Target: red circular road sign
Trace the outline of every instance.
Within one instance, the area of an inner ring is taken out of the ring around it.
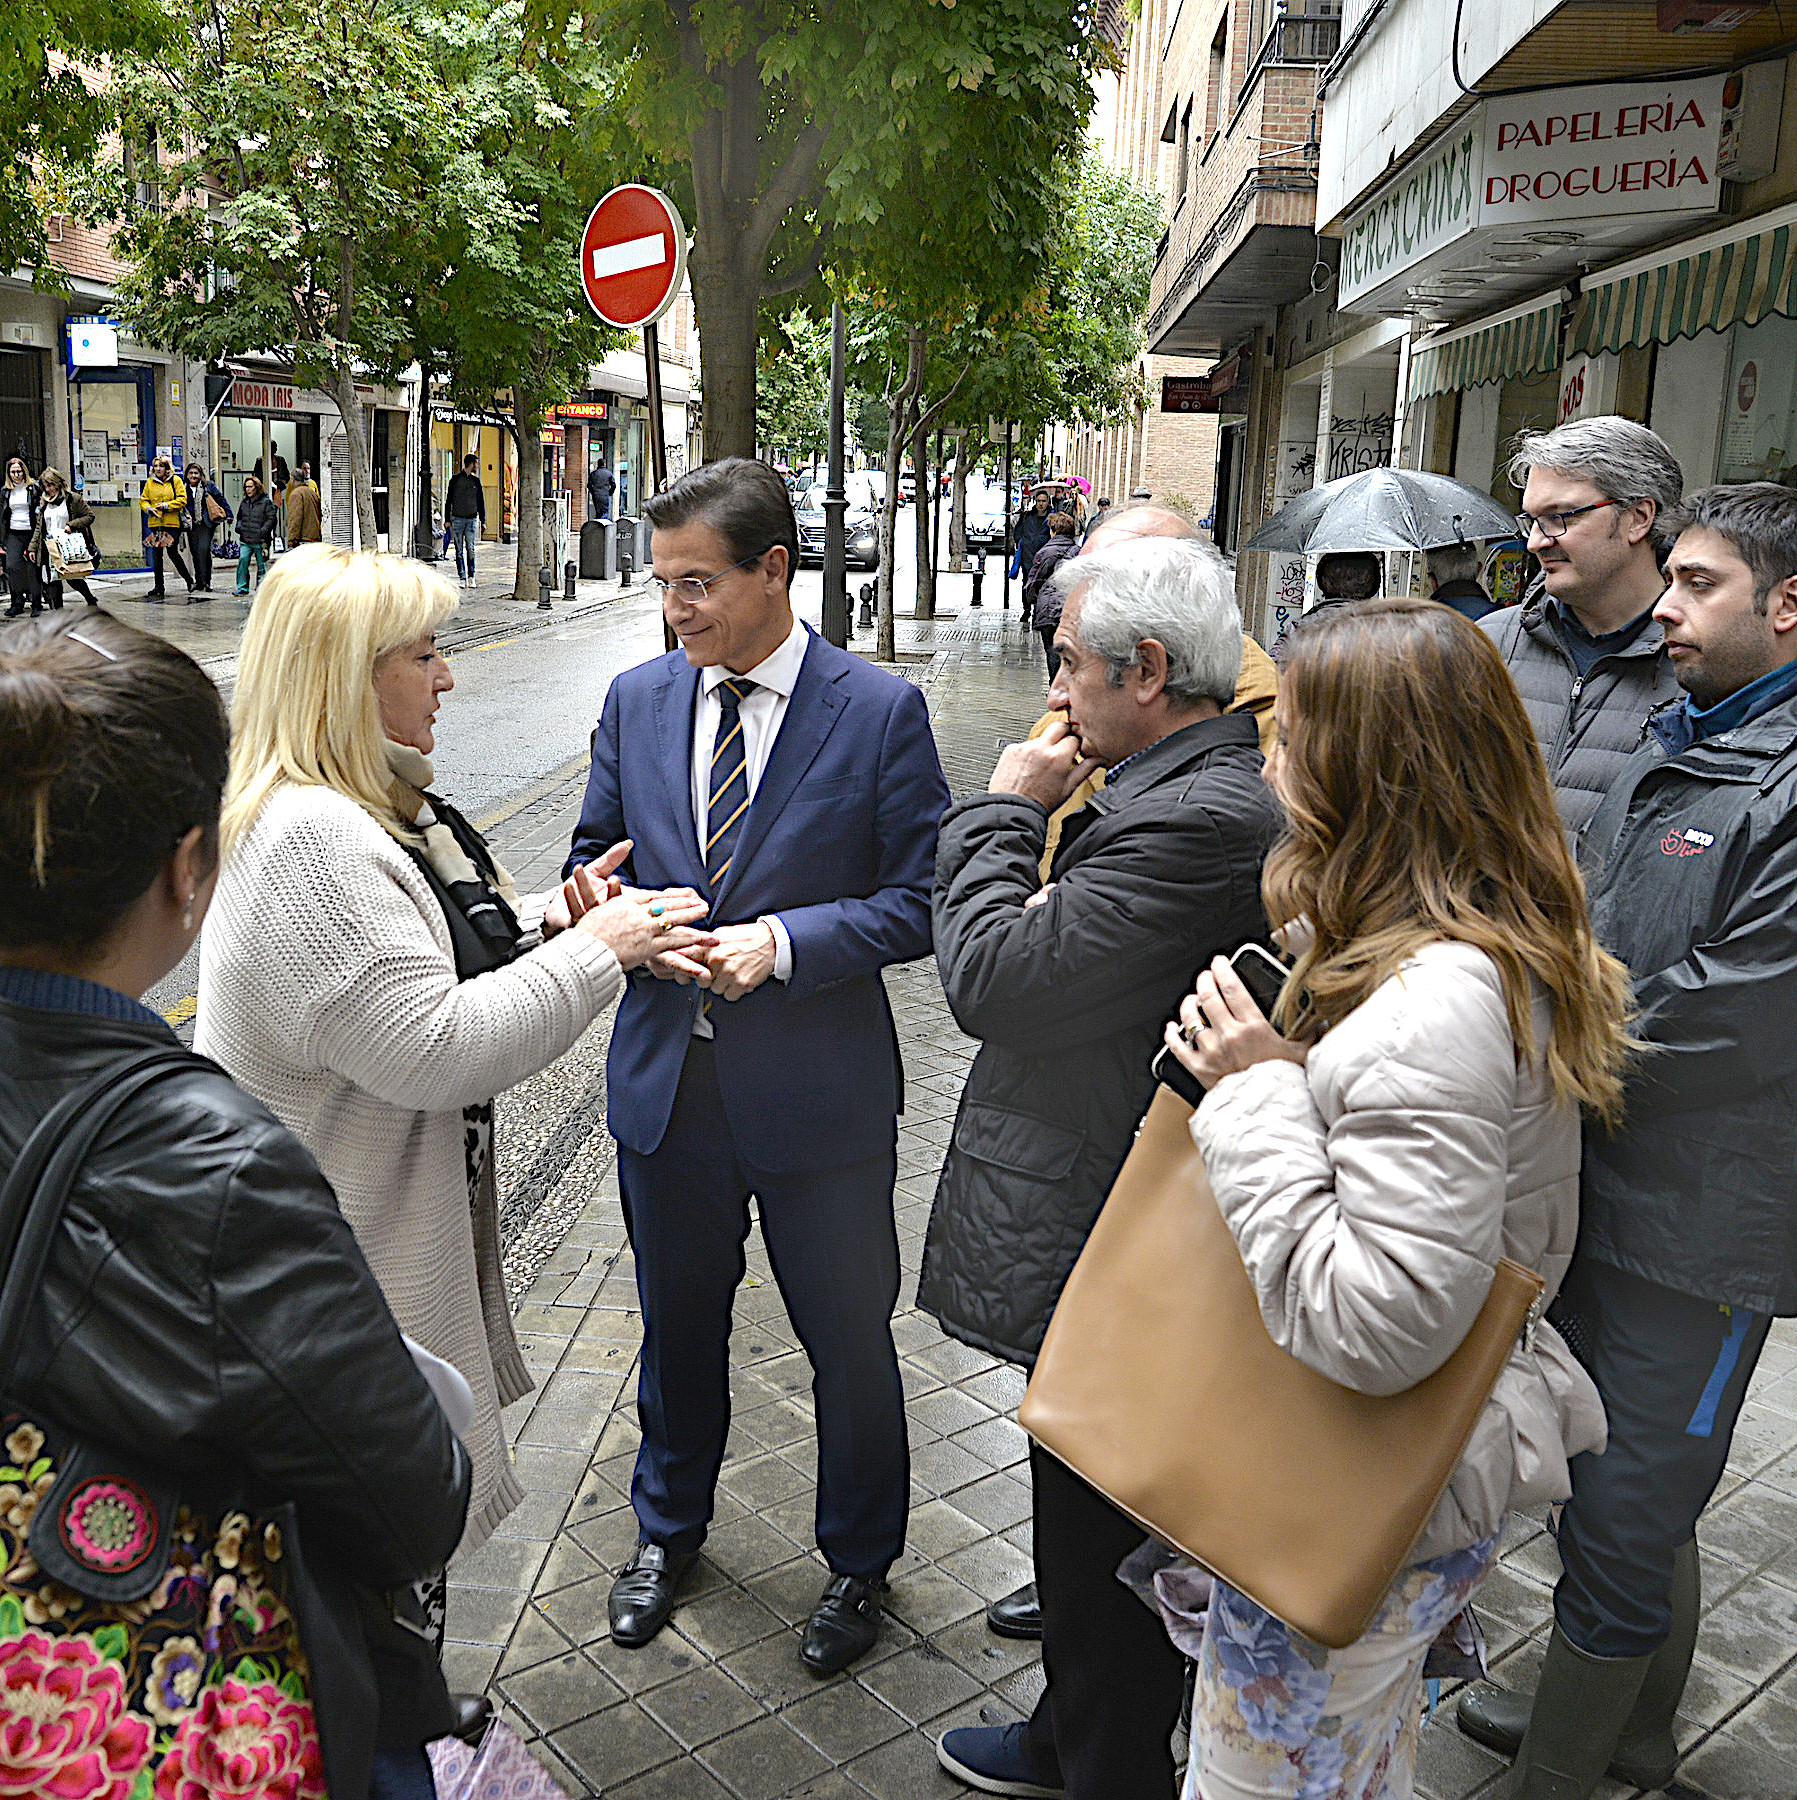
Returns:
[[[580,275],[586,296],[597,316],[612,325],[636,330],[654,324],[672,304],[681,287],[685,266],[685,228],[677,209],[664,193],[645,185],[629,184],[614,188],[594,207],[585,227],[580,250]]]

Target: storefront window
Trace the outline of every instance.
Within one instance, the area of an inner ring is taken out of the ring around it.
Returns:
[[[284,476],[302,461],[310,464],[314,481],[319,480],[318,423],[314,416],[282,415],[266,419],[259,416],[221,415],[218,421],[219,441],[219,483],[233,509],[242,499],[245,476],[256,474],[271,497],[276,497]],[[274,459],[272,474],[263,469],[265,423]]]
[[[1730,375],[1724,391],[1724,413],[1717,478],[1721,482],[1769,480],[1797,487],[1797,320],[1774,315],[1753,326],[1737,325],[1732,334]]]
[[[1521,493],[1508,478],[1511,447],[1520,433],[1553,429],[1558,416],[1560,377],[1557,370],[1546,374],[1506,379],[1501,386],[1498,413],[1495,462],[1489,491],[1498,504],[1511,511],[1521,508]]]
[[[139,569],[148,566],[142,543],[141,490],[155,446],[154,375],[149,367],[122,365],[116,369],[85,370],[71,384],[72,438],[79,449],[73,474],[94,514],[94,529],[102,568]]]

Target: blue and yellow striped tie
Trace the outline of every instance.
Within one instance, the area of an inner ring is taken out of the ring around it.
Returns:
[[[704,859],[708,883],[715,896],[727,876],[750,799],[740,706],[756,690],[759,684],[735,677],[725,679],[715,690],[721,706],[711,766],[705,854]]]

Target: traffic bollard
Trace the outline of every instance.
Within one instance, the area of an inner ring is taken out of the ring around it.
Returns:
[[[982,593],[985,559],[983,554],[976,558],[973,571],[971,606],[975,608],[983,607]]]
[[[570,559],[564,565],[564,600],[571,605],[576,599],[577,563]]]
[[[552,610],[552,595],[555,584],[554,567],[547,562],[539,569],[538,580],[540,592],[537,610]]]
[[[619,586],[623,588],[630,586],[633,570],[632,546],[628,535],[620,530],[617,551]]]
[[[873,605],[874,593],[873,583],[864,583],[859,592],[859,613],[857,621],[857,629],[861,631],[871,630],[874,625]]]

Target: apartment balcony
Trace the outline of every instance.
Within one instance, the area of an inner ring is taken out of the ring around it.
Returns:
[[[1279,307],[1307,293],[1318,254],[1314,234],[1318,166],[1316,76],[1340,44],[1340,5],[1313,0],[1304,6],[1282,6],[1249,57],[1240,90],[1221,129],[1192,154],[1185,190],[1175,205],[1154,274],[1147,325],[1148,347],[1153,354],[1219,355]]]

